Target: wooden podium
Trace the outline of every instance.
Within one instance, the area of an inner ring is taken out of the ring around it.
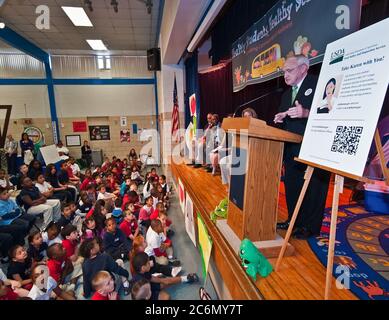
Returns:
[[[284,146],[285,142],[302,143],[302,136],[285,131],[269,126],[263,121],[250,118],[228,118],[223,121],[222,128],[228,133],[233,134],[232,153],[232,172],[229,192],[228,225],[240,240],[247,238],[254,242],[267,242],[271,244],[265,248],[273,247],[272,252],[266,255],[273,257],[279,253],[274,251],[274,247],[281,248],[283,239],[278,236],[276,231],[279,191]],[[236,166],[245,169],[243,175],[234,173]]]

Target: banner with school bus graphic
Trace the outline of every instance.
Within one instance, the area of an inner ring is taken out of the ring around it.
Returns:
[[[235,93],[249,85],[267,81],[282,75],[282,68],[288,56],[302,54],[309,58],[312,65],[322,62],[327,44],[358,30],[360,22],[361,10],[361,0],[334,0],[330,1],[310,0],[281,0],[267,12],[265,16],[256,23],[232,45],[233,88]]]

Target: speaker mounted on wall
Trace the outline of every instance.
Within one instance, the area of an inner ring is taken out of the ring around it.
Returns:
[[[161,71],[161,57],[160,48],[152,48],[148,50],[147,51],[147,58],[148,70],[151,71]]]

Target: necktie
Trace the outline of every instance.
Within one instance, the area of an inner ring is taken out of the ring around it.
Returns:
[[[293,104],[295,100],[298,93],[298,86],[293,86],[292,91],[292,104]]]

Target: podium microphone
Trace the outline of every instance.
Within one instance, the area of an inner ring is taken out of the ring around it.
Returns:
[[[258,100],[260,100],[271,95],[276,93],[280,93],[284,91],[284,89],[282,88],[277,88],[277,89],[270,92],[254,99],[237,107],[237,109],[235,109],[235,111],[233,115],[233,118],[235,118],[237,113],[241,108],[246,106]]]

